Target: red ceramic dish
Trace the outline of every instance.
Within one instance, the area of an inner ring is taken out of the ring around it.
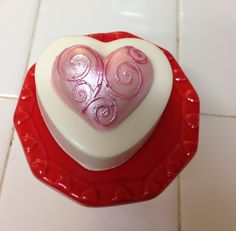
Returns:
[[[120,166],[110,170],[100,171],[89,171],[70,158],[58,145],[49,132],[40,113],[37,103],[34,76],[35,65],[27,73],[14,116],[14,123],[30,167],[34,175],[40,180],[58,191],[80,203],[90,206],[100,206],[113,205],[141,201],[153,198],[162,192],[193,157],[197,149],[198,141],[199,119],[199,100],[196,92],[186,77],[184,73],[171,54],[162,48],[170,63],[173,71],[173,87],[169,101],[161,118],[155,130],[150,138],[144,146],[129,160]],[[121,38],[130,37],[137,37],[125,32],[115,32],[111,33],[87,35],[104,42],[107,42]]]

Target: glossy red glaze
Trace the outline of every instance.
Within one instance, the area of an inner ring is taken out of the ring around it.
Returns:
[[[199,125],[199,100],[196,92],[180,67],[170,53],[164,49],[162,49],[169,60],[173,71],[173,88],[169,101],[157,127],[148,141],[132,158],[120,166],[111,170],[101,171],[90,171],[84,168],[68,156],[57,144],[49,132],[42,118],[37,104],[34,77],[35,66],[31,67],[26,76],[25,80],[17,106],[14,117],[14,123],[23,147],[27,159],[30,167],[34,175],[40,180],[58,191],[80,203],[90,206],[100,206],[113,205],[141,201],[153,198],[161,193],[187,164],[192,158],[197,150]],[[131,37],[137,37],[125,32],[112,32],[114,33],[88,35],[96,39],[106,42],[121,38]]]

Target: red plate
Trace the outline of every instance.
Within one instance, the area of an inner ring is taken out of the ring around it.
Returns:
[[[85,205],[92,206],[101,206],[135,202],[150,199],[160,194],[186,165],[193,157],[197,149],[198,141],[199,119],[199,100],[196,92],[171,54],[162,48],[170,63],[173,71],[173,87],[169,101],[163,114],[154,132],[143,148],[138,151],[132,158],[120,166],[111,170],[101,171],[89,171],[70,158],[58,145],[49,132],[40,113],[37,103],[34,76],[35,64],[31,67],[26,76],[14,116],[14,123],[23,147],[27,159],[30,167],[34,175],[40,180],[67,196]],[[114,33],[88,35],[94,38],[106,42],[126,37],[137,37],[133,35],[125,32],[112,32]]]

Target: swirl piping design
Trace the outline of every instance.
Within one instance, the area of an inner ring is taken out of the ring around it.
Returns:
[[[144,82],[144,73],[149,73],[152,67],[148,58],[143,52],[131,46],[122,47],[114,51],[107,57],[103,59],[98,53],[89,47],[81,45],[77,45],[64,50],[58,57],[56,64],[56,69],[60,79],[62,88],[67,90],[64,92],[70,92],[69,96],[74,101],[73,105],[76,104],[81,113],[84,113],[90,120],[103,127],[110,127],[118,118],[122,113],[125,114],[124,110],[124,105],[134,101],[133,105],[141,100],[135,97],[142,91],[146,91],[149,89],[143,90],[141,89]],[[144,93],[142,97],[146,96]]]
[[[113,76],[108,73],[105,73],[106,83],[107,81],[107,86],[112,95],[116,97],[124,99],[128,99],[133,97],[138,93],[143,81],[143,77],[141,72],[137,65],[133,63],[129,62],[123,62],[118,65],[118,66],[115,71],[115,75]]]

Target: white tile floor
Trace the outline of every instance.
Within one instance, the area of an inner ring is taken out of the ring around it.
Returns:
[[[0,89],[0,96],[14,97],[18,96],[23,77],[25,70],[30,47],[32,35],[34,29],[36,13],[38,4],[38,0],[18,0],[20,1],[12,0],[4,0],[0,2],[0,29],[1,27],[0,36],[0,60],[1,66]]]
[[[32,63],[36,61],[38,56],[49,43],[60,37],[65,35],[86,34],[100,32],[120,31],[121,30],[130,32],[157,43],[168,48],[171,52],[175,53],[176,47],[176,0],[170,0],[166,1],[160,0],[149,0],[149,5],[143,0],[135,1],[135,6],[133,5],[134,1],[106,0],[100,1],[88,0],[84,1],[72,0],[68,1],[62,0],[53,1],[41,0],[40,13],[38,20],[36,31],[30,62]],[[152,5],[159,6],[154,8],[153,9]]]
[[[236,230],[236,223],[234,217],[236,210],[235,196],[236,190],[235,178],[236,148],[235,144],[236,130],[236,120],[235,87],[234,69],[236,46],[233,42],[236,38],[236,17],[234,13],[236,9],[236,2],[232,0],[207,1],[181,0],[133,0],[127,1],[113,0],[89,1],[75,0],[30,0],[0,1],[0,59],[2,74],[0,78],[0,180],[2,170],[4,165],[4,176],[0,186],[0,230],[9,231],[50,230],[104,230],[126,230],[199,231]],[[201,100],[202,112],[210,115],[201,117],[200,140],[197,156],[181,175],[180,188],[180,198],[178,202],[177,183],[175,182],[156,199],[146,202],[111,208],[94,209],[82,207],[69,200],[37,181],[32,175],[28,167],[16,133],[12,144],[10,148],[10,137],[12,125],[12,116],[16,101],[14,98],[18,96],[26,66],[30,66],[35,61],[42,50],[51,41],[62,35],[112,31],[114,30],[126,30],[157,43],[171,51],[174,55],[179,54],[181,64],[199,93]],[[10,149],[8,158],[5,157]]]
[[[236,115],[236,100],[235,102],[236,94],[235,87],[236,83],[235,72],[235,64],[236,48],[235,44],[236,38],[236,0],[220,0],[216,1],[212,0],[200,0],[196,1],[192,0],[182,0],[180,6],[180,60],[183,67],[196,88],[201,99],[201,108],[203,113],[207,113],[221,115]]]

